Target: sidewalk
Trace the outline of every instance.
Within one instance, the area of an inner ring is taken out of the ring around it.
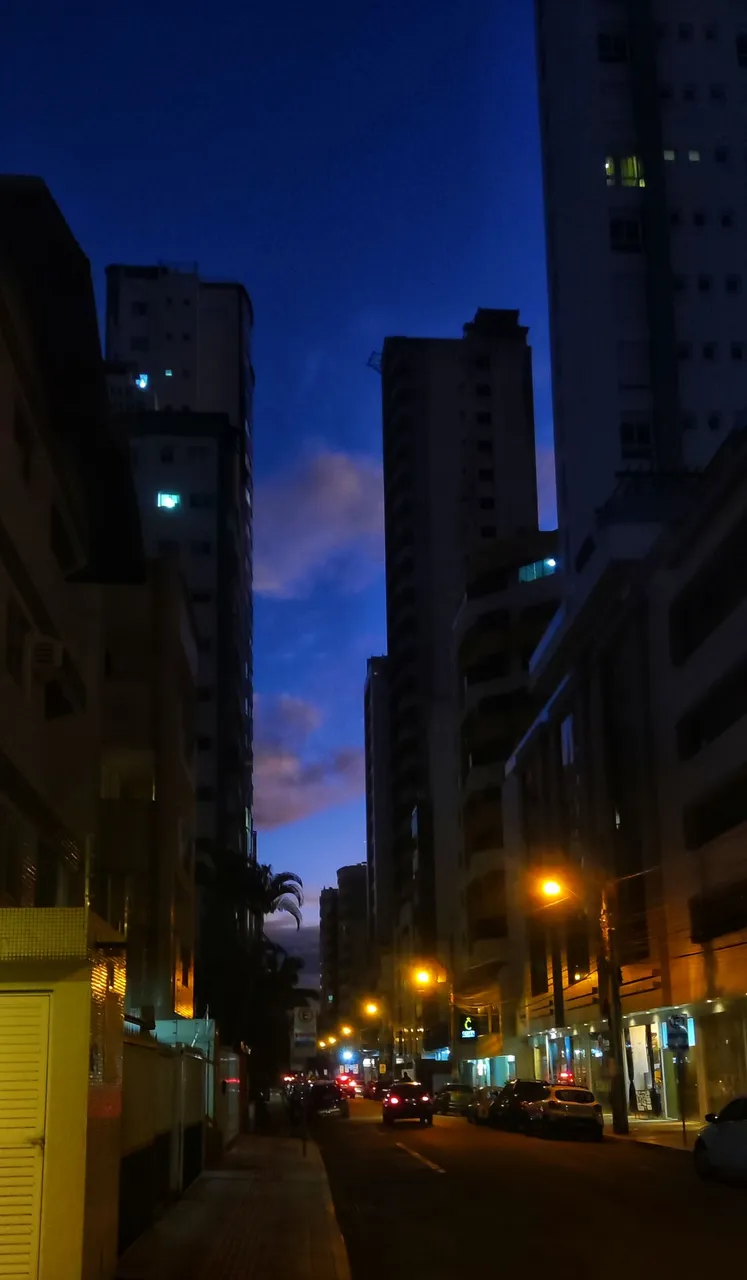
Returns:
[[[687,1121],[686,1126],[686,1145],[683,1141],[682,1127],[681,1122],[668,1120],[629,1120],[629,1135],[617,1135],[612,1132],[612,1115],[605,1115],[605,1131],[607,1135],[623,1141],[631,1141],[675,1149],[685,1153],[692,1152],[697,1135],[703,1126],[701,1121]]]
[[[221,1169],[204,1173],[178,1202],[120,1258],[116,1280],[251,1280],[350,1280],[346,1248],[336,1220],[324,1165],[316,1145],[309,1141],[305,1159],[299,1139],[250,1135],[239,1139],[230,1150]]]

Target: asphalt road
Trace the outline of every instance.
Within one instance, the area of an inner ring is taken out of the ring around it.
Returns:
[[[699,1182],[687,1153],[607,1137],[602,1144],[576,1140],[542,1140],[475,1127],[458,1118],[436,1117],[432,1129],[406,1123],[383,1129],[380,1105],[358,1100],[351,1104],[351,1120],[319,1120],[314,1131],[325,1161],[338,1220],[346,1242],[354,1280],[436,1280],[480,1274],[486,1278],[532,1276],[544,1280],[645,1280],[649,1277],[742,1275],[747,1267],[747,1189]]]

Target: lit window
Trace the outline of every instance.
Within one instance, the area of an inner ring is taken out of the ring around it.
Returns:
[[[139,373],[135,379],[135,384],[138,389],[142,390],[146,390],[149,384],[149,375],[146,373]]]
[[[621,185],[627,187],[645,187],[645,180],[643,174],[643,165],[641,159],[637,156],[625,156],[620,159],[620,165]]]
[[[608,156],[605,161],[605,169],[607,185],[610,186],[614,186],[616,181],[616,167],[614,157]]]
[[[165,376],[169,378],[173,376],[173,371],[170,369],[166,369],[165,372]]]
[[[174,510],[178,509],[181,503],[180,494],[172,493],[159,492],[157,496],[157,504],[158,508],[166,510]]]
[[[663,154],[665,162],[675,162],[676,158],[676,154],[675,150],[671,149],[665,149]]]
[[[690,162],[700,162],[701,158],[701,154],[699,150],[692,149],[688,151],[688,158]]]
[[[555,573],[557,569],[557,563],[556,559],[551,557],[540,560],[527,565],[521,566],[518,571],[518,580],[521,582],[529,582],[537,580]]]

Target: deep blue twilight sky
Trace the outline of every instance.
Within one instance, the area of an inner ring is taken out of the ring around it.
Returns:
[[[261,860],[301,873],[307,886],[307,923],[315,920],[319,887],[333,882],[336,867],[365,858],[362,751],[362,689],[367,655],[385,651],[379,378],[365,363],[387,334],[458,336],[478,306],[519,308],[532,338],[544,525],[553,524],[549,358],[531,0],[314,0],[212,0],[136,0],[110,6],[83,0],[71,9],[55,0],[11,1],[3,16],[0,87],[4,169],[43,175],[90,259],[100,301],[107,262],[197,261],[203,274],[244,281],[255,306],[256,629],[255,670],[258,695],[256,784]]]

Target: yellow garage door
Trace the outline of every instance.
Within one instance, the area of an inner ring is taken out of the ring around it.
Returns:
[[[49,997],[42,995],[18,995],[0,994],[0,1279],[35,1280],[38,1274],[46,1105],[49,1016]]]

